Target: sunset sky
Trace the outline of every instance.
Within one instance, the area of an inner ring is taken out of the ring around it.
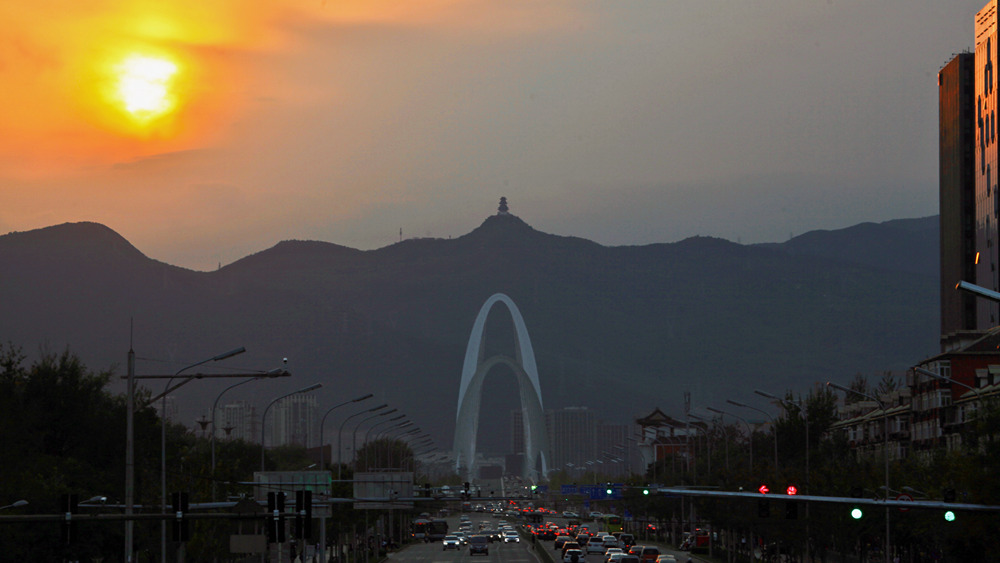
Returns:
[[[543,232],[584,237],[609,245],[672,242],[696,235],[718,236],[743,243],[781,241],[809,230],[842,228],[858,223],[937,214],[937,72],[956,52],[973,48],[973,17],[986,0],[862,0],[329,0],[1,1],[0,15],[0,234],[78,221],[97,221],[117,231],[153,259],[206,271],[290,239],[320,240],[365,249],[387,246],[400,238],[461,236],[480,224],[506,195],[512,212]]]

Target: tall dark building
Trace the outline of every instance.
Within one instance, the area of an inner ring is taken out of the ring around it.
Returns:
[[[943,342],[959,331],[977,330],[976,297],[968,293],[955,291],[954,287],[960,281],[976,281],[976,232],[975,155],[974,142],[976,127],[974,100],[974,54],[966,52],[956,56],[938,73],[939,99],[939,178],[941,334]]]
[[[974,171],[976,219],[975,223],[976,277],[973,283],[995,291],[1000,290],[1000,266],[997,222],[1000,217],[1000,198],[997,194],[998,160],[996,125],[996,114],[998,94],[997,81],[998,50],[997,19],[997,0],[991,0],[976,14],[975,29],[974,81],[975,131],[974,135],[975,159]],[[1000,304],[987,299],[977,299],[977,329],[985,330],[997,326],[1000,315]]]

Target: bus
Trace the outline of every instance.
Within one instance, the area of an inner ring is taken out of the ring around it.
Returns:
[[[411,524],[411,538],[415,540],[427,540],[428,529],[431,522],[425,519],[416,519]]]
[[[609,534],[613,534],[615,532],[620,532],[623,530],[622,521],[622,517],[614,514],[603,514],[601,518],[604,530]]]
[[[441,541],[448,533],[448,524],[447,520],[441,519],[433,519],[428,524],[426,537],[427,541]]]

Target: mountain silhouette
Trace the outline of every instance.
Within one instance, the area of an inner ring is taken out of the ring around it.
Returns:
[[[39,349],[74,351],[93,369],[113,369],[122,376],[130,344],[140,358],[138,372],[168,374],[194,362],[243,344],[250,352],[226,362],[234,368],[270,369],[286,357],[293,378],[244,385],[226,398],[254,400],[260,408],[274,397],[318,380],[325,385],[315,395],[327,407],[371,391],[434,436],[438,448],[450,448],[465,347],[477,312],[490,295],[503,292],[512,298],[524,317],[536,355],[545,409],[588,405],[609,422],[625,423],[658,407],[681,417],[683,392],[691,392],[693,407],[722,406],[727,398],[749,400],[753,389],[806,394],[817,382],[850,380],[854,374],[901,370],[939,351],[938,217],[869,223],[834,231],[814,231],[781,243],[743,245],[711,237],[694,237],[673,243],[609,247],[584,239],[540,232],[514,215],[498,213],[464,236],[451,239],[411,239],[367,252],[325,242],[287,240],[211,272],[192,271],[150,259],[113,230],[95,223],[74,223],[0,236],[0,337],[33,353]],[[488,377],[480,427],[486,443],[502,450],[509,441],[509,411],[518,407],[514,376],[501,367]],[[177,393],[181,420],[190,426],[232,380],[205,380],[190,384]],[[487,354],[512,354],[514,339],[510,319],[494,313],[487,324]],[[147,380],[145,387],[162,390],[163,380]]]

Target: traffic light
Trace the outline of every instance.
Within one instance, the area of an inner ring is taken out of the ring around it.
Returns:
[[[770,505],[768,500],[764,499],[758,499],[758,516],[761,518],[766,518],[770,517]]]
[[[790,496],[792,496],[797,495],[798,491],[797,487],[794,485],[788,485],[786,488],[786,494]]]
[[[955,512],[950,510],[944,512],[944,518],[947,522],[951,522],[955,521],[956,517]]]
[[[190,527],[189,520],[183,517],[189,508],[189,494],[186,492],[176,492],[172,494],[172,507],[175,517],[172,523],[172,541],[177,542],[185,542],[190,540]]]
[[[785,504],[785,519],[797,519],[798,512],[797,507],[797,502],[787,501]]]
[[[296,538],[301,539],[310,539],[312,527],[312,491],[308,490],[300,490],[296,492],[296,514],[295,518]]]
[[[649,490],[648,488],[644,488],[642,491],[642,494],[648,496],[649,494]]]
[[[610,496],[613,494],[613,488],[611,484],[612,483],[607,483],[606,486],[606,493],[609,497]]]
[[[61,497],[61,508],[65,516],[61,524],[62,541],[66,545],[71,545],[75,540],[77,535],[76,530],[77,525],[71,516],[78,513],[78,504],[79,500],[77,494],[63,494]]]
[[[860,520],[863,516],[863,512],[861,508],[857,506],[853,507],[850,513],[851,517],[855,520]]]

